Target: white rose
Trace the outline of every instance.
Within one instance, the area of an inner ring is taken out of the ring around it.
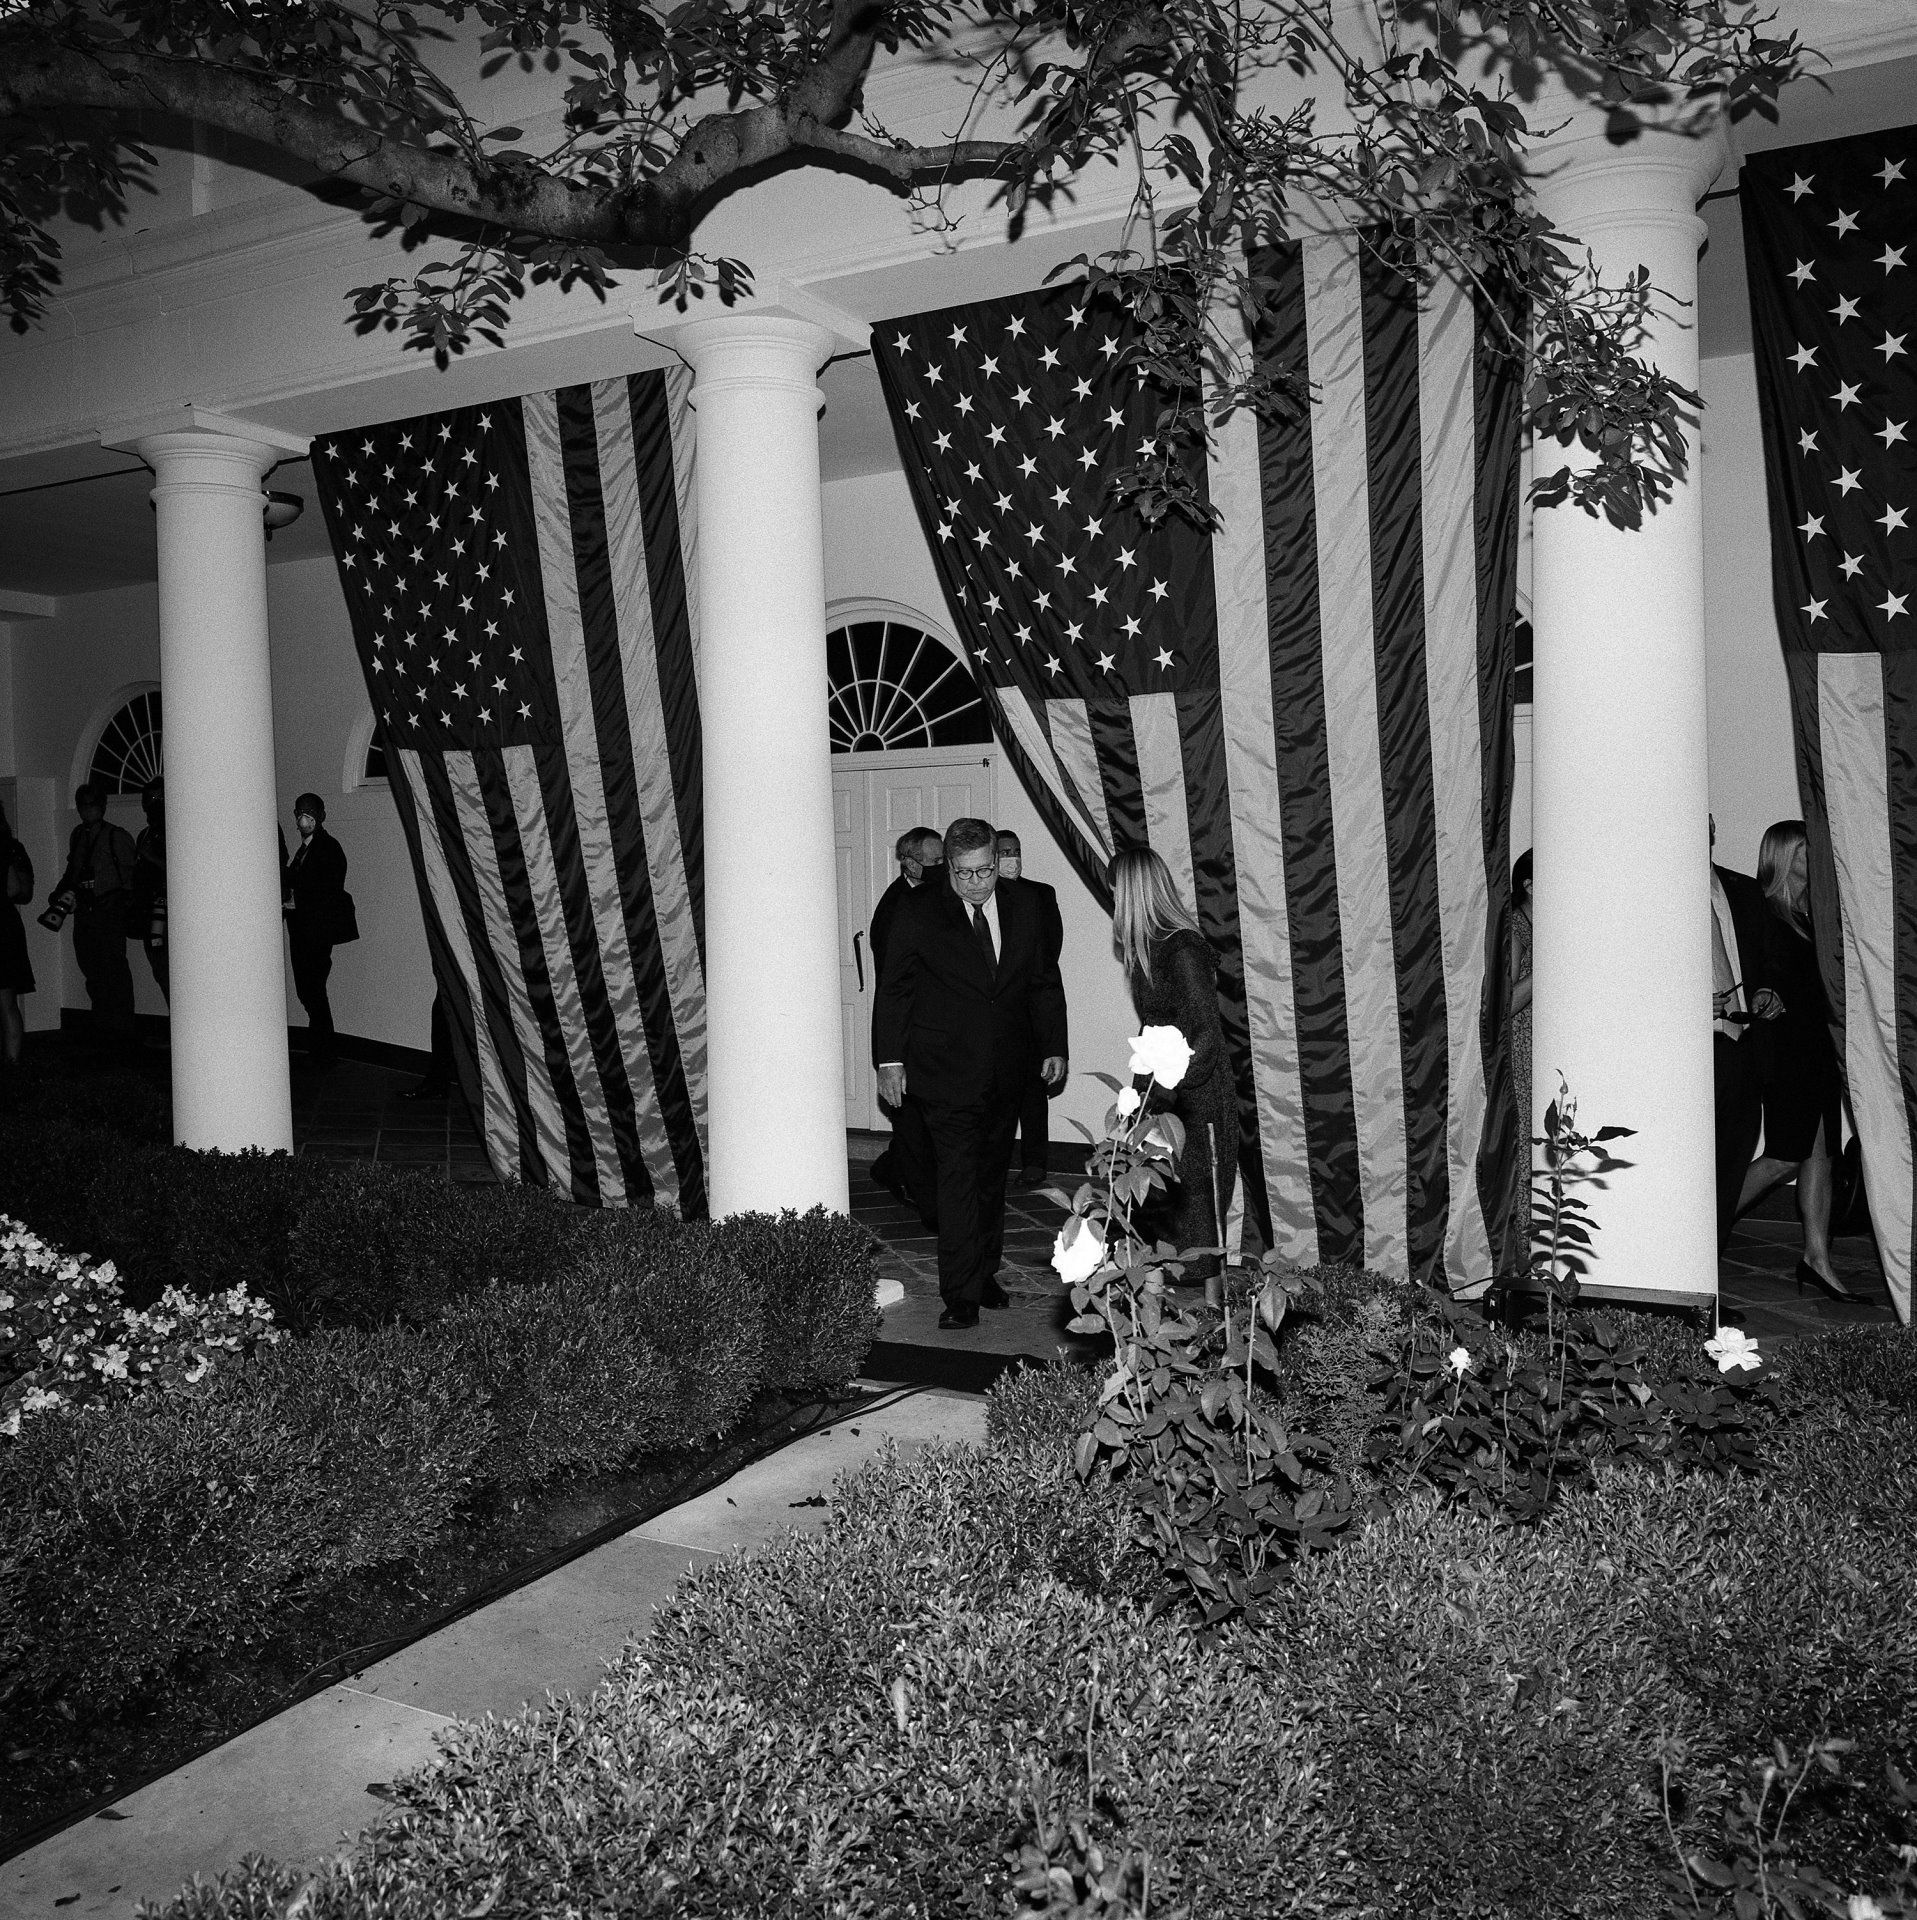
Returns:
[[[1142,1104],[1141,1096],[1133,1087],[1127,1086],[1119,1090],[1115,1102],[1118,1113],[1122,1116],[1129,1117],[1137,1112]]]
[[[1056,1237],[1051,1263],[1066,1285],[1080,1284],[1097,1271],[1104,1258],[1104,1243],[1101,1234],[1089,1221],[1080,1216],[1072,1216]]]
[[[1721,1373],[1727,1374],[1734,1369],[1755,1370],[1764,1363],[1756,1341],[1737,1327],[1723,1327],[1705,1346],[1705,1352],[1717,1365]]]
[[[1193,1050],[1177,1026],[1147,1026],[1130,1040],[1131,1052],[1130,1070],[1135,1075],[1152,1075],[1160,1086],[1170,1089],[1179,1085],[1190,1065]]]
[[[1446,1364],[1455,1376],[1461,1378],[1471,1369],[1472,1357],[1468,1349],[1461,1344],[1452,1349],[1448,1355]]]

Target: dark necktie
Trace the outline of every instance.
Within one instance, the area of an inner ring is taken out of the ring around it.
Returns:
[[[981,907],[975,906],[971,910],[974,934],[986,963],[988,973],[995,982],[996,970],[996,953],[991,929]]]

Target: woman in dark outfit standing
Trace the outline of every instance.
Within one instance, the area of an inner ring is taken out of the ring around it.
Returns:
[[[1833,1153],[1838,1137],[1843,1084],[1830,1028],[1830,1012],[1810,932],[1806,832],[1802,820],[1776,822],[1762,837],[1757,877],[1769,911],[1769,981],[1783,1001],[1784,1012],[1771,1023],[1772,1075],[1763,1097],[1764,1153],[1750,1167],[1740,1199],[1740,1212],[1795,1173],[1804,1249],[1796,1270],[1799,1291],[1811,1285],[1842,1301],[1854,1298],[1833,1274],[1829,1244]]]
[[[4,812],[0,812],[0,1064],[17,1069],[22,1059],[24,1025],[18,996],[34,991],[35,982],[15,893],[30,901],[33,894],[33,871],[24,849],[18,847]]]
[[[301,842],[283,871],[283,895],[296,993],[308,1016],[308,1052],[314,1065],[331,1066],[337,1059],[336,1037],[327,988],[335,945],[345,933],[347,858],[341,846],[324,828],[325,804],[316,793],[299,794],[293,806]]]
[[[1126,971],[1135,1010],[1142,1024],[1176,1026],[1192,1049],[1192,1060],[1177,1088],[1153,1092],[1152,1104],[1177,1113],[1187,1137],[1164,1220],[1147,1224],[1181,1248],[1222,1245],[1218,1207],[1229,1210],[1237,1175],[1239,1127],[1235,1082],[1218,1012],[1216,959],[1160,856],[1144,848],[1121,852],[1112,863],[1114,954]],[[1190,1262],[1187,1278],[1208,1278],[1219,1269],[1216,1258]]]

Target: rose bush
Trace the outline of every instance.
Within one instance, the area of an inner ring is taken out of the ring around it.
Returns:
[[[0,1434],[16,1435],[24,1417],[62,1406],[98,1405],[160,1386],[197,1384],[222,1357],[248,1353],[282,1338],[269,1307],[239,1287],[203,1299],[169,1287],[152,1307],[141,1311],[126,1306],[118,1273],[112,1262],[95,1262],[53,1247],[11,1218],[0,1216]]]

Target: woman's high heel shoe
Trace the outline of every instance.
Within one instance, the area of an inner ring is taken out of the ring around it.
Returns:
[[[1834,1299],[1845,1302],[1855,1302],[1858,1297],[1840,1283],[1821,1274],[1806,1261],[1800,1260],[1797,1264],[1795,1271],[1798,1293],[1802,1294],[1808,1285],[1822,1291]]]

